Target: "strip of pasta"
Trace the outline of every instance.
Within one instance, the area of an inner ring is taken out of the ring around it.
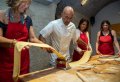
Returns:
[[[89,60],[92,53],[92,51],[85,51],[81,59],[75,62],[74,62],[69,63],[69,66],[73,68],[74,67],[80,66],[80,64],[84,64]]]
[[[52,49],[53,53],[55,53],[58,57],[59,58],[65,60],[65,58],[62,54],[58,52],[52,47],[46,44],[30,43],[31,42],[18,42],[15,44],[14,51],[14,61],[13,74],[14,82],[17,82],[19,74],[20,74],[20,64],[21,60],[20,62],[21,56],[21,52],[22,48],[23,48],[28,45],[37,47],[50,48]]]

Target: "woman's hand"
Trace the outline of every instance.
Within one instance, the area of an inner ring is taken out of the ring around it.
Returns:
[[[45,50],[49,53],[53,53],[53,49],[49,48],[45,48]]]
[[[103,55],[97,50],[96,53],[99,55]]]
[[[90,46],[88,46],[87,49],[89,52],[91,50]]]
[[[14,47],[17,42],[17,40],[15,39],[11,39],[10,44],[9,42],[9,47]]]
[[[13,48],[18,41],[15,39],[13,39],[12,42],[11,46],[13,46]],[[21,49],[23,50],[28,49],[32,46],[30,45],[26,45],[26,46]]]
[[[88,46],[87,44],[87,49],[88,51],[92,51],[92,48],[90,44]]]
[[[15,39],[12,40],[12,44],[14,47],[17,42],[17,40]]]
[[[26,45],[23,49],[23,50],[28,49],[32,46],[30,45]]]

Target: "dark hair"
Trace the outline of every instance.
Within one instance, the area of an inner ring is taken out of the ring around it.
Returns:
[[[89,21],[87,19],[83,18],[79,21],[78,29],[80,29],[80,25],[84,22],[88,23],[87,24],[87,26],[85,30],[84,31],[84,32],[88,31],[89,23]]]
[[[102,30],[103,32],[103,26],[105,23],[108,24],[108,29],[110,33],[109,34],[111,37],[113,42],[114,41],[114,37],[111,32],[111,25],[109,21],[107,20],[103,20],[101,23],[101,28],[100,29],[101,31],[100,36],[103,36]]]
[[[104,20],[101,22],[101,26],[100,30],[102,31],[103,30],[103,26],[105,23],[108,24],[108,29],[111,30],[111,25],[109,21],[108,20]]]

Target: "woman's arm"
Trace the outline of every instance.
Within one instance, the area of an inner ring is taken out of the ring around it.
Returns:
[[[44,43],[41,41],[36,37],[32,26],[30,26],[29,34],[29,38],[30,42],[37,43]]]
[[[112,34],[114,38],[114,43],[118,51],[119,56],[120,54],[120,49],[119,44],[117,40],[116,32],[113,30],[112,29]]]
[[[88,40],[88,48],[90,48],[91,52],[92,50],[92,48],[90,43],[89,32],[86,32]],[[88,50],[89,50],[90,49],[88,49]]]
[[[96,52],[97,54],[101,54],[98,49],[99,43],[99,42],[100,30],[97,34],[96,46]]]
[[[1,26],[0,28],[0,46],[5,47],[9,47],[15,44],[17,42],[13,39],[8,39],[4,37],[3,36],[3,30]],[[5,23],[7,22],[5,20],[6,16],[5,18],[5,13],[2,11],[0,11],[0,22]]]
[[[10,44],[14,44],[14,40],[12,39],[8,39],[4,37],[3,36],[3,31],[1,27],[0,30],[0,44],[4,44],[5,45],[6,43],[6,46]]]

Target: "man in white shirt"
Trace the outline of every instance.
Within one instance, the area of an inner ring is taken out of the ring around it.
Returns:
[[[50,22],[47,26],[40,31],[39,39],[43,41],[44,42],[45,42],[45,38],[50,37],[51,41],[52,41],[51,44],[52,42],[52,47],[53,47],[59,52],[66,57],[66,60],[69,60],[70,59],[69,46],[70,48],[70,43],[73,39],[73,42],[75,42],[76,33],[76,29],[75,25],[71,22],[74,14],[74,11],[72,7],[68,6],[66,6],[63,11],[60,19],[55,20]],[[56,55],[52,53],[51,56],[51,63],[52,65],[56,65],[55,61],[57,58],[57,56]]]

